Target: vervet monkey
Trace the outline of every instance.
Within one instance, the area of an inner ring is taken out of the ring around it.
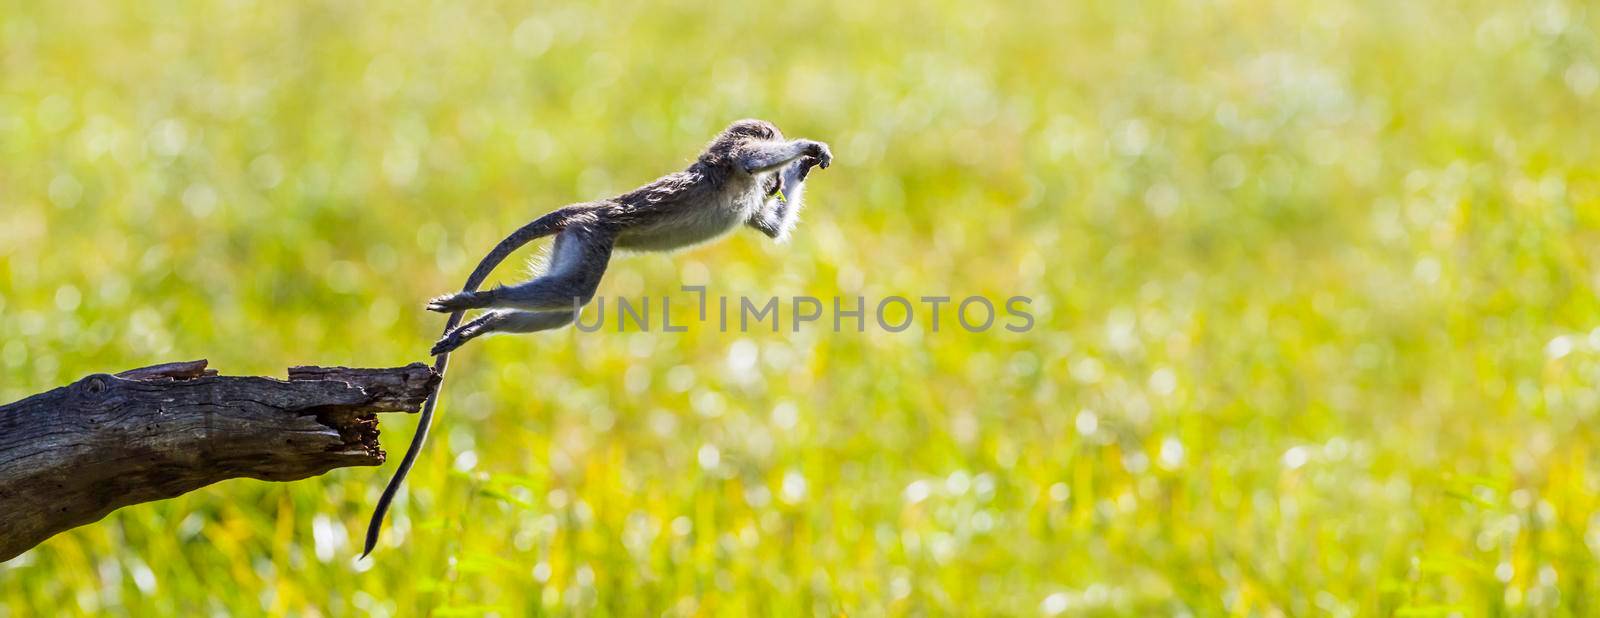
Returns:
[[[804,181],[812,167],[828,168],[833,158],[827,144],[807,139],[787,140],[771,122],[749,119],[735,122],[716,136],[692,165],[627,193],[608,199],[570,205],[537,218],[501,241],[476,267],[459,293],[434,298],[426,308],[450,314],[443,336],[432,346],[436,372],[443,377],[450,352],[472,339],[492,332],[523,333],[557,328],[575,321],[578,310],[592,299],[614,249],[660,251],[676,249],[712,240],[744,224],[782,242],[794,228],[802,202]],[[555,239],[548,266],[542,275],[519,284],[478,291],[478,287],[507,256],[530,241],[553,233]],[[382,495],[369,524],[363,558],[375,548],[386,511],[418,455],[429,428],[438,397],[438,387],[425,402],[415,437]],[[465,309],[491,309],[465,324],[460,324]]]

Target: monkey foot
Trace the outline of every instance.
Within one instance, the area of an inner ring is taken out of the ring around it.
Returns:
[[[447,337],[441,339],[434,344],[430,351],[430,355],[435,356],[449,353],[458,348],[466,342],[463,338]]]
[[[430,300],[426,308],[430,311],[445,313],[451,313],[483,306],[478,293],[462,292],[454,294],[440,296]]]

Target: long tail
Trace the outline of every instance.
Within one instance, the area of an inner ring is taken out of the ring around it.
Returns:
[[[363,558],[372,552],[377,543],[386,513],[405,478],[414,465],[427,436],[438,400],[449,359],[449,352],[435,356],[434,370],[440,377],[440,382],[426,400],[422,408],[418,428],[396,472],[388,483],[370,520],[364,545]],[[569,207],[549,213],[523,226],[504,239],[482,259],[465,283],[462,291],[475,292],[489,274],[512,253],[524,245],[538,238],[560,231],[573,209]],[[465,311],[457,311],[449,315],[443,334],[448,334],[458,326]]]

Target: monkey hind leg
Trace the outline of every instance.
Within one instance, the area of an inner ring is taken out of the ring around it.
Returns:
[[[565,229],[555,239],[549,267],[545,274],[527,282],[492,290],[487,306],[537,312],[570,312],[590,302],[606,269],[614,244],[614,234],[593,226],[581,225]]]
[[[495,333],[527,333],[562,327],[574,321],[575,313],[571,311],[533,312],[509,310],[502,310],[486,313],[455,329],[440,339],[433,347],[430,354],[435,355],[448,353],[462,346],[467,342],[480,336]]]

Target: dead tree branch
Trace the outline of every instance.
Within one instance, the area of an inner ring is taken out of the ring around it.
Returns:
[[[416,412],[439,378],[422,363],[395,368],[292,367],[286,380],[249,376],[219,376],[202,360],[152,366],[115,374],[94,374],[62,387],[0,407],[0,561],[5,561],[60,532],[98,520],[119,507],[173,497],[225,479],[244,477],[273,481],[290,481],[316,476],[338,467],[380,465],[386,457],[378,442],[377,412]]]

